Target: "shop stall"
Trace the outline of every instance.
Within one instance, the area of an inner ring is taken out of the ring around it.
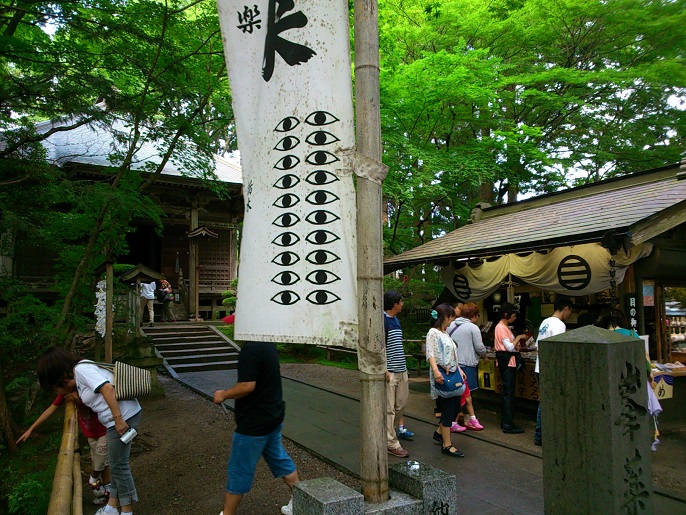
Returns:
[[[685,419],[686,379],[678,362],[686,360],[686,315],[683,324],[666,316],[665,287],[686,287],[686,160],[678,164],[495,207],[478,206],[471,215],[471,223],[414,249],[385,260],[383,269],[388,273],[424,263],[440,266],[442,279],[449,294],[461,301],[477,302],[482,308],[482,324],[486,344],[502,302],[512,302],[521,309],[515,334],[527,331],[535,333],[541,320],[552,314],[555,294],[564,294],[576,300],[574,314],[567,322],[568,330],[579,326],[581,317],[593,322],[604,309],[620,305],[634,330],[644,338],[648,353],[661,375],[656,387],[667,404],[680,397],[678,410]],[[517,394],[523,398],[538,399],[538,387],[533,368],[536,353],[531,353],[518,377]],[[486,356],[479,367],[480,388],[499,391],[499,381],[492,356]]]

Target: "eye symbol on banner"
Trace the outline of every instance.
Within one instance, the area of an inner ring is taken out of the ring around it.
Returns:
[[[324,290],[314,290],[305,297],[310,303],[319,305],[323,305],[332,303],[341,300],[338,296],[331,292]]]
[[[557,274],[560,285],[570,290],[582,290],[590,284],[592,274],[590,265],[581,257],[577,255],[569,255],[562,259],[558,267]]]
[[[328,264],[341,259],[338,256],[329,251],[323,250],[318,250],[310,253],[306,256],[306,260],[311,263],[317,265]]]
[[[300,221],[299,217],[293,213],[284,213],[278,217],[273,221],[273,225],[287,228],[292,226],[296,224]]]
[[[278,142],[274,148],[274,150],[283,151],[287,151],[292,149],[296,147],[300,142],[298,138],[294,136],[286,136]]]
[[[324,131],[317,131],[307,136],[306,141],[308,143],[315,146],[319,146],[328,145],[340,141],[336,136],[328,132]]]
[[[300,259],[298,255],[294,253],[289,251],[285,251],[275,256],[272,262],[280,266],[289,266],[297,263]]]
[[[287,232],[279,235],[271,242],[274,244],[283,247],[287,247],[295,245],[300,239],[299,236],[292,232]]]
[[[290,193],[286,193],[278,198],[273,204],[276,207],[283,208],[287,208],[296,205],[299,201],[298,197]]]
[[[340,219],[338,215],[326,210],[317,210],[310,213],[305,217],[306,221],[314,225],[323,225],[332,223]]]
[[[279,304],[286,305],[292,305],[300,300],[299,294],[289,290],[288,290],[277,293],[271,300]]]
[[[300,179],[296,175],[292,174],[288,174],[281,177],[275,182],[273,186],[280,189],[288,189],[292,188],[299,183]]]
[[[330,192],[323,190],[317,190],[312,192],[306,197],[306,201],[311,204],[316,205],[323,205],[331,203],[340,200],[338,196]]]
[[[283,39],[278,35],[282,32],[296,28],[304,28],[307,24],[308,20],[301,10],[287,16],[282,15],[294,8],[294,0],[269,0],[266,38],[262,70],[263,78],[267,83],[271,78],[274,70],[275,52],[278,52],[281,57],[288,65],[292,66],[307,62],[316,53],[308,47]],[[278,2],[279,8],[275,9]]]
[[[275,128],[274,131],[279,132],[287,132],[292,130],[300,124],[299,120],[293,116],[289,116],[280,121]]]
[[[463,275],[459,274],[455,274],[453,278],[453,288],[455,292],[457,298],[462,301],[465,301],[469,299],[471,295],[471,290],[467,278]]]
[[[328,244],[340,239],[337,235],[329,231],[325,230],[318,230],[312,232],[306,236],[305,240],[312,244],[319,245]]]
[[[320,150],[312,153],[306,157],[306,162],[310,164],[319,166],[326,165],[333,163],[340,160],[336,156],[329,152],[324,150]]]
[[[337,176],[330,172],[325,170],[317,170],[312,172],[307,176],[305,180],[309,183],[315,185],[324,185],[340,180]]]
[[[304,122],[313,126],[322,126],[331,124],[340,120],[332,114],[325,111],[316,111],[308,115]]]
[[[294,284],[300,280],[300,277],[294,272],[285,271],[281,272],[272,278],[271,281],[281,285],[288,286]]]
[[[274,166],[274,168],[282,170],[288,170],[293,168],[299,164],[300,160],[297,156],[291,155],[287,155],[280,159]]]
[[[306,276],[306,280],[311,283],[319,285],[328,284],[340,280],[340,277],[333,273],[329,271],[323,270],[316,270],[311,272]]]

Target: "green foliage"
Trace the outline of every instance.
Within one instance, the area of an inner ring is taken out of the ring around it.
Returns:
[[[467,223],[470,209],[478,202],[499,203],[513,201],[519,192],[552,192],[566,185],[662,166],[680,161],[686,139],[686,110],[683,103],[686,71],[682,61],[686,45],[680,29],[686,19],[679,2],[645,2],[641,0],[521,1],[448,0],[428,3],[422,0],[382,0],[379,4],[381,68],[381,116],[385,163],[390,167],[383,189],[387,200],[388,222],[384,229],[385,252],[392,254],[403,252]]]
[[[686,288],[681,288],[669,287],[665,289],[665,299],[669,301],[675,301],[679,303],[683,309],[686,305]]]
[[[230,310],[235,309],[237,299],[236,294],[237,292],[238,278],[235,279],[230,282],[229,288],[222,293],[222,305],[226,307]]]
[[[136,265],[121,263],[114,263],[113,266],[113,274],[116,276],[122,275],[133,269]]]
[[[217,326],[217,329],[222,333],[228,338],[234,341],[234,330],[235,328],[234,324],[226,324],[228,325]]]
[[[9,513],[23,515],[37,515],[47,513],[52,481],[54,474],[57,457],[57,453],[61,440],[62,424],[56,423],[52,426],[46,423],[41,428],[41,433],[45,434],[51,426],[55,430],[46,436],[33,435],[29,441],[21,445],[17,453],[3,454],[0,460],[0,472],[4,480],[0,483],[0,510],[5,502]]]
[[[32,383],[31,379],[27,376],[19,376],[10,381],[5,387],[5,391],[8,393],[11,393],[28,388]]]
[[[417,269],[413,269],[410,274],[404,276],[402,280],[397,279],[392,276],[384,276],[384,291],[391,290],[396,290],[403,296],[403,311],[408,311],[415,308],[427,308],[433,305],[434,301],[440,294],[444,287],[439,276],[434,272],[425,275],[429,276],[417,280]]]
[[[56,308],[48,306],[33,296],[26,293],[21,286],[10,280],[0,279],[0,298],[8,304],[7,316],[0,318],[0,332],[3,336],[1,346],[4,360],[12,362],[32,363],[50,343],[50,332],[57,314]]]
[[[19,515],[39,514],[43,513],[47,510],[49,499],[49,493],[47,492],[44,484],[30,476],[23,479],[13,490],[8,496],[8,503],[9,513]]]

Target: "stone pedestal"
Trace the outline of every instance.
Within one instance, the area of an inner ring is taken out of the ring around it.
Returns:
[[[587,326],[539,342],[543,446],[544,504],[546,514],[563,514],[652,513],[652,478],[650,454],[650,421],[647,409],[647,380],[646,359],[642,340],[591,326]]]
[[[324,477],[299,482],[294,485],[293,492],[293,498],[294,514],[301,515],[358,515],[363,513],[364,503],[364,498],[362,494],[329,477]]]
[[[457,497],[456,476],[417,461],[408,461],[403,463],[396,464],[389,468],[389,483],[392,488],[406,493],[422,501],[422,506],[420,510],[413,513],[451,515],[457,514]]]

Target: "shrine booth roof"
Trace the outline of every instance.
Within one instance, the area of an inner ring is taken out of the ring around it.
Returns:
[[[599,242],[613,253],[620,248],[627,249],[653,239],[686,222],[686,159],[678,164],[590,184],[505,205],[473,210],[473,222],[420,246],[384,260],[384,274],[425,263],[443,266],[453,262],[487,259],[510,253],[523,253],[535,251],[547,251],[555,247]]]

